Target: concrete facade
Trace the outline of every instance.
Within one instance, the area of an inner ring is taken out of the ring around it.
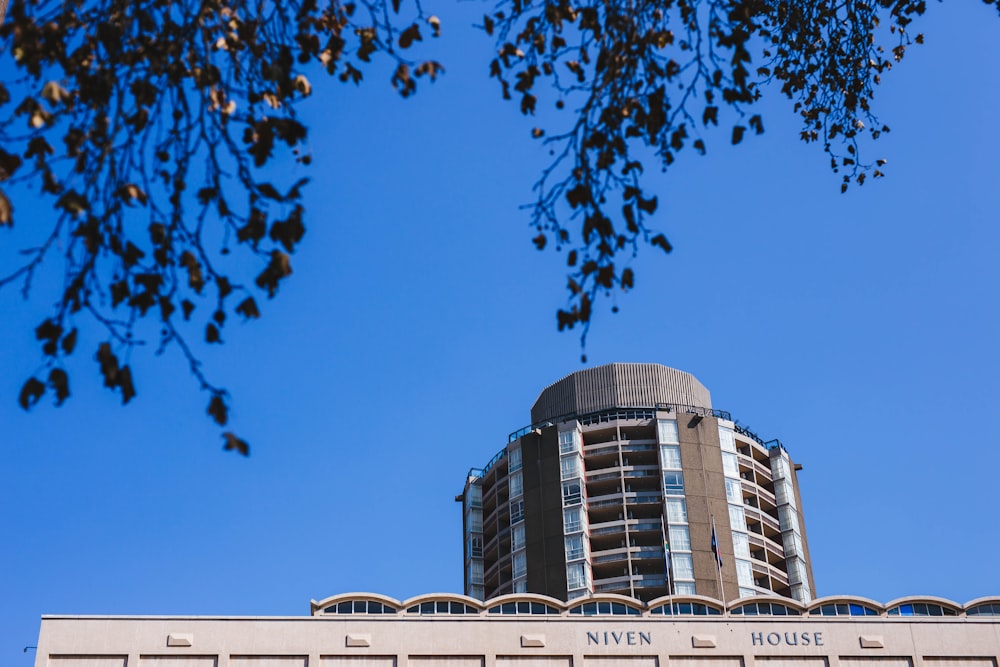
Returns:
[[[823,599],[806,606],[764,597],[728,606],[703,598],[660,600],[647,605],[619,596],[598,596],[568,604],[540,596],[508,596],[485,604],[461,595],[428,595],[401,602],[372,594],[346,594],[313,603],[312,617],[97,617],[45,616],[42,620],[35,667],[759,667],[997,667],[1000,656],[1000,598],[983,599],[963,606],[940,599],[906,599],[883,605],[859,598]],[[675,615],[659,615],[666,605]]]
[[[596,593],[615,593],[646,601],[668,594],[703,595],[730,600],[761,594],[775,594],[806,602],[816,596],[795,465],[779,441],[766,441],[735,423],[728,412],[712,408],[710,392],[691,374],[656,364],[610,364],[571,374],[544,389],[532,408],[532,424],[510,435],[507,445],[484,468],[470,470],[462,495],[464,530],[465,594],[482,600],[505,594],[536,593],[567,600]]]

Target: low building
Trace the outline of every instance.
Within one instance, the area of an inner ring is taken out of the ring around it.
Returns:
[[[310,617],[46,616],[42,619],[35,667],[872,667],[997,667],[1000,660],[1000,597],[978,599],[963,605],[937,598],[905,598],[883,605],[860,597],[823,598],[804,604],[768,595],[729,603],[698,596],[663,598],[643,603],[627,596],[599,595],[566,603],[541,595],[510,595],[484,602],[461,595],[427,595],[403,601],[373,594],[346,594],[312,602]]]

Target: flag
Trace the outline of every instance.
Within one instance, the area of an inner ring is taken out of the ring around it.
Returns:
[[[719,550],[715,528],[713,519],[713,523],[711,537],[711,549],[717,560],[718,566],[721,570],[723,563]]]

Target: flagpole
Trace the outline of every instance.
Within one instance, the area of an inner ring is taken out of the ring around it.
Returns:
[[[666,533],[666,519],[665,515],[661,517],[661,533],[663,540],[663,546],[664,550],[666,583],[668,591],[668,604],[671,616],[674,614],[674,610],[672,600],[672,588],[670,576],[670,548]]]
[[[726,602],[723,579],[721,570],[722,566],[721,555],[720,557],[717,535],[716,531],[714,514],[711,515],[713,553],[716,561],[717,570],[718,574],[719,588],[722,597],[721,601],[725,606]]]

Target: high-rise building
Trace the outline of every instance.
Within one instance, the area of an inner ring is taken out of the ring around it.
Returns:
[[[703,595],[725,600],[764,594],[782,595],[805,603],[813,598],[814,587],[795,465],[779,440],[765,441],[733,420],[730,413],[712,408],[709,391],[691,374],[655,364],[616,363],[576,372],[545,388],[531,409],[531,425],[510,434],[507,445],[482,469],[471,469],[459,500],[463,503],[465,593],[481,600],[509,593],[537,593],[568,600],[595,593],[618,593],[646,601],[666,595]]]

